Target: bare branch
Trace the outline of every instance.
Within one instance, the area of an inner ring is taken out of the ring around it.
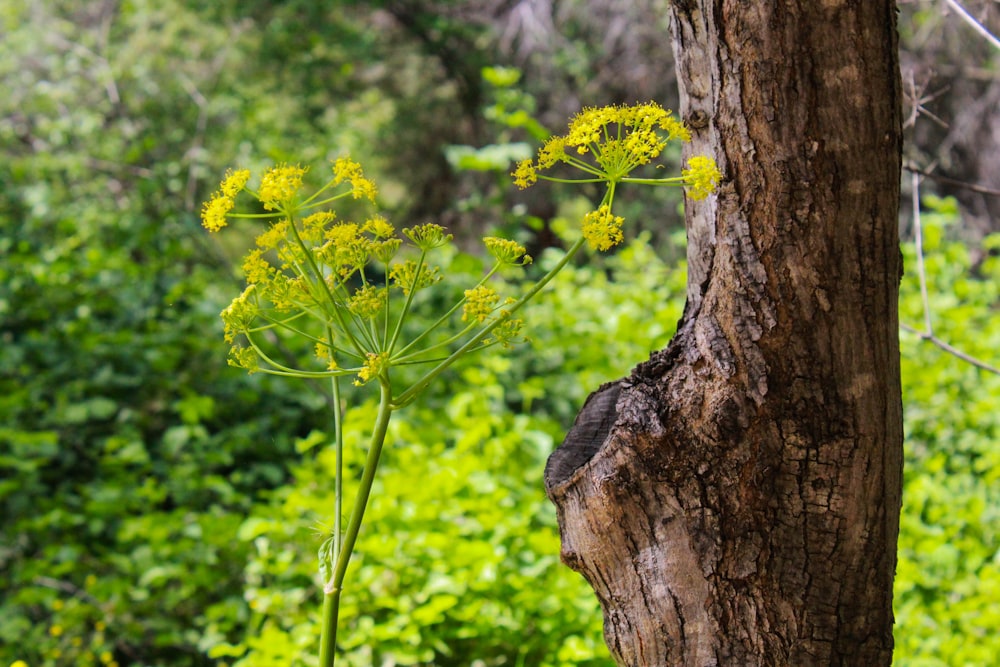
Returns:
[[[918,174],[944,184],[950,185],[986,195],[1000,197],[1000,190],[986,187],[981,185],[969,183],[931,172],[920,168],[911,163],[904,165],[904,169],[914,174]]]
[[[976,358],[961,351],[934,335],[931,318],[922,245],[922,231],[920,211],[920,179],[919,172],[911,169],[912,175],[912,199],[914,230],[914,241],[923,312],[924,326],[924,332],[900,322],[900,328],[916,335],[922,339],[930,342],[952,355],[978,368],[1000,375],[1000,370]]]
[[[996,48],[1000,50],[1000,40],[995,36],[969,13],[962,5],[955,0],[944,0],[948,5],[958,13],[960,17],[964,20],[986,39]]]
[[[900,323],[900,328],[908,332],[916,335],[921,339],[930,342],[952,355],[978,368],[994,374],[1000,375],[1000,369],[990,365],[957,349],[934,335],[922,332],[908,325]]]

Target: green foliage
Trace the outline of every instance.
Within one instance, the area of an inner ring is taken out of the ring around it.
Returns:
[[[445,180],[432,168],[409,175],[413,164],[448,164],[431,142],[474,143],[445,132],[472,122],[449,114],[461,85],[475,104],[479,75],[496,88],[488,119],[511,130],[494,149],[470,148],[451,157],[494,170],[538,129],[518,113],[535,102],[502,67],[483,71],[479,54],[464,72],[441,74],[409,44],[394,53],[368,24],[364,3],[340,2],[332,9],[305,2],[92,2],[0,3],[0,151],[0,654],[0,666],[24,659],[31,667],[100,664],[176,666],[289,664],[288,656],[316,650],[315,524],[329,515],[329,457],[321,401],[306,389],[225,368],[218,313],[239,285],[226,268],[241,248],[211,245],[197,223],[197,206],[235,156],[248,168],[310,150],[308,161],[325,162],[332,147],[363,159],[378,146],[376,165],[397,179],[384,189],[388,202],[427,203],[421,184]],[[566,269],[540,300],[524,310],[534,341],[513,358],[459,368],[394,423],[379,495],[346,598],[344,641],[354,664],[375,664],[362,645],[377,639],[379,652],[401,664],[439,664],[608,665],[596,603],[584,582],[559,564],[553,512],[539,489],[542,463],[591,389],[624,373],[668,340],[682,307],[683,271],[660,262],[645,243],[635,242],[597,265]],[[906,479],[896,594],[898,665],[994,664],[1000,651],[995,604],[1000,595],[999,381],[909,334],[902,334],[906,410]],[[967,249],[946,233],[955,211],[944,202],[923,220],[936,334],[997,365],[999,258],[971,267]],[[917,327],[922,321],[913,254],[909,252],[901,302],[902,321]],[[413,26],[440,45],[462,29],[424,15]],[[348,431],[356,458],[371,405],[362,407]],[[639,215],[638,203],[625,220],[660,234],[671,233]],[[592,78],[583,56],[569,64],[578,84]],[[566,199],[560,212],[575,221],[587,210]],[[462,254],[451,261],[476,274],[480,260]],[[503,218],[491,200],[476,215],[486,221]],[[542,253],[536,269],[552,264],[555,254]],[[996,254],[1000,237],[985,243]]]
[[[1000,650],[1000,607],[1000,459],[1000,377],[977,369],[910,333],[901,334],[906,449],[904,490],[895,596],[896,628],[896,663],[902,666],[934,667],[995,664]],[[1000,259],[994,254],[973,271],[966,245],[948,239],[947,228],[957,216],[954,200],[927,199],[923,203],[932,209],[923,215],[924,249],[932,324],[937,336],[973,356],[997,366],[1000,347]],[[900,321],[919,329],[923,327],[923,314],[913,245],[904,245],[906,273],[901,286]],[[1000,234],[986,240],[986,247],[1000,248]]]

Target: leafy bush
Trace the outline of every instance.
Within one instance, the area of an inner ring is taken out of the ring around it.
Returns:
[[[908,667],[934,667],[995,664],[1000,650],[1000,607],[1000,459],[1000,377],[978,369],[909,333],[901,334],[903,391],[906,439],[903,502],[895,595],[897,664]],[[931,315],[936,336],[996,367],[1000,348],[1000,258],[1000,234],[987,239],[985,246],[993,252],[974,272],[966,245],[947,238],[948,227],[958,218],[954,200],[926,200],[932,211],[923,215],[924,245]],[[923,313],[913,245],[904,245],[906,272],[901,288],[901,322],[921,329]]]

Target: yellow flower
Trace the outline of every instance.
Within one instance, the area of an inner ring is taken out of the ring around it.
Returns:
[[[577,147],[577,152],[581,154],[587,153],[591,144],[598,144],[605,135],[605,126],[618,120],[621,116],[618,108],[613,106],[596,108],[584,108],[570,121],[569,128],[565,141],[566,145]]]
[[[334,180],[332,184],[337,185],[345,181],[350,181],[352,188],[352,196],[356,199],[364,197],[374,202],[377,192],[374,182],[364,177],[361,165],[347,157],[341,157],[336,160],[333,165]]]
[[[529,340],[521,336],[521,332],[524,323],[522,319],[517,319],[511,318],[509,311],[503,310],[500,314],[501,323],[491,332],[491,336],[484,340],[484,344],[491,344],[498,343],[505,349],[511,349],[515,343]]]
[[[306,171],[303,167],[281,164],[267,170],[262,177],[259,193],[259,198],[266,210],[274,210],[290,201],[302,186],[302,179]]]
[[[394,286],[399,288],[407,295],[413,290],[419,290],[442,280],[438,267],[423,265],[419,275],[417,275],[417,263],[411,260],[401,263],[395,264],[390,268],[389,277]]]
[[[395,255],[402,244],[402,240],[398,238],[392,238],[377,242],[372,242],[372,253],[379,262],[388,263]]]
[[[375,317],[381,313],[386,303],[386,292],[384,288],[380,288],[373,285],[365,285],[359,289],[352,295],[348,301],[348,309],[357,316],[367,320]]]
[[[22,660],[17,660],[12,663],[11,663],[10,667],[29,667],[28,663]]]
[[[485,237],[483,240],[488,251],[496,260],[502,264],[506,264],[513,265],[517,264],[522,265],[531,264],[532,258],[526,254],[526,248],[514,241],[495,237]]]
[[[49,627],[49,634],[53,637],[59,637],[63,634],[64,630],[61,625],[56,624]]]
[[[515,185],[521,189],[525,189],[537,181],[537,173],[535,168],[531,159],[527,159],[519,162],[514,170],[511,174],[514,178]]]
[[[238,171],[227,170],[219,189],[208,201],[203,204],[202,213],[202,224],[210,231],[218,231],[226,225],[226,216],[235,206],[234,198],[245,186],[251,173],[247,170],[243,169]]]
[[[475,319],[483,323],[492,311],[494,306],[498,303],[499,297],[494,289],[481,285],[464,292],[466,301],[463,307],[463,313],[462,320]]]
[[[335,213],[328,211],[319,211],[308,216],[302,220],[302,230],[299,235],[303,241],[316,244],[321,241],[324,237],[326,227],[334,222],[336,218]]]
[[[234,207],[235,203],[233,199],[220,193],[216,193],[211,199],[203,204],[201,216],[203,226],[210,231],[214,232],[218,231],[226,225],[226,216]]]
[[[512,175],[517,186],[523,189],[537,181],[541,170],[547,169],[559,162],[566,162],[588,174],[587,180],[592,181],[594,177],[611,182],[619,182],[638,167],[649,163],[660,155],[670,140],[690,141],[690,133],[679,120],[657,103],[650,102],[628,106],[586,107],[573,117],[564,136],[554,136],[548,139],[539,150],[536,161],[526,160],[518,164]],[[566,153],[575,147],[575,156],[571,157]],[[590,154],[592,158],[581,157]]]
[[[378,354],[374,353],[367,353],[367,358],[364,364],[358,373],[358,379],[353,383],[358,387],[368,382],[379,375],[385,368],[388,357],[385,353]]]
[[[225,329],[224,333],[226,341],[232,343],[235,339],[236,335],[244,333],[251,327],[254,319],[258,313],[258,306],[254,300],[255,285],[251,284],[222,311],[219,316],[224,320]]]
[[[417,225],[411,228],[403,229],[403,233],[421,250],[430,250],[444,245],[452,240],[453,236],[445,233],[445,229],[441,226],[433,223],[428,223],[421,225]]]
[[[288,220],[282,220],[272,224],[267,231],[260,233],[256,239],[256,245],[263,250],[268,250],[273,249],[285,241],[288,231]]]
[[[266,282],[275,270],[266,259],[264,259],[262,251],[258,249],[254,249],[249,252],[245,258],[242,267],[245,273],[247,282],[252,284]]]
[[[714,160],[706,156],[695,156],[688,160],[689,168],[682,170],[682,176],[686,181],[689,196],[694,200],[704,199],[715,190],[722,176]]]
[[[244,368],[250,375],[259,370],[259,360],[255,351],[250,347],[232,346],[228,360],[228,364],[235,367]]]
[[[395,229],[392,224],[387,221],[383,216],[376,215],[366,221],[363,227],[363,231],[370,233],[376,238],[380,239],[385,238],[392,238],[395,234]]]
[[[552,166],[558,161],[566,161],[567,157],[565,152],[566,138],[561,136],[553,136],[548,139],[539,150],[538,159],[538,168],[547,168]]]
[[[220,190],[223,195],[234,199],[238,193],[243,190],[250,177],[250,172],[246,169],[241,169],[236,171],[228,170],[220,186]]]
[[[583,234],[591,248],[600,251],[605,251],[621,243],[623,236],[621,229],[623,222],[623,218],[612,214],[609,205],[603,205],[596,211],[590,212],[585,216],[582,227]]]

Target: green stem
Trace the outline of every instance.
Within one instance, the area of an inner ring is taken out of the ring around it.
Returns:
[[[391,401],[391,386],[387,377],[383,376],[379,377],[380,387],[380,401],[376,421],[371,436],[368,453],[358,491],[344,538],[337,556],[333,575],[324,588],[323,626],[321,631],[320,660],[320,667],[333,667],[335,659],[335,651],[339,605],[345,574],[353,552],[367,505],[393,409]]]

